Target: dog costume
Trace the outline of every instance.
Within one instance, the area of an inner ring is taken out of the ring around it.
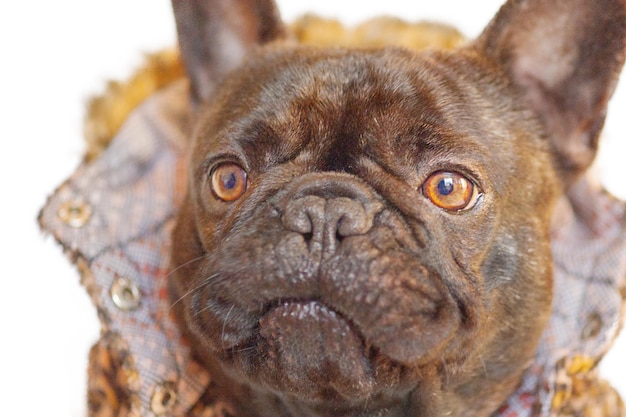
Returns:
[[[54,237],[80,271],[83,284],[97,310],[103,332],[89,355],[88,408],[91,417],[171,416],[237,416],[212,393],[211,376],[193,357],[171,314],[171,303],[167,294],[168,267],[174,216],[183,198],[186,181],[186,151],[190,112],[188,87],[177,52],[173,49],[148,57],[147,64],[126,83],[111,83],[104,95],[91,102],[85,127],[88,146],[85,159],[73,175],[52,194],[39,216],[41,228]],[[597,365],[619,333],[626,297],[626,205],[609,195],[592,179],[587,176],[574,185],[556,207],[552,225],[552,247],[555,275],[553,312],[534,359],[516,390],[493,416],[498,417],[549,416],[626,417],[626,410],[617,392],[598,376]],[[394,44],[419,49],[426,47],[451,48],[464,41],[458,31],[442,25],[422,24],[410,25],[396,19],[377,19],[349,31],[337,22],[308,16],[291,26],[292,35],[304,42],[319,44],[368,45]]]

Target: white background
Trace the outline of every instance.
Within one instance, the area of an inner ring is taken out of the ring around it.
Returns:
[[[0,257],[3,266],[0,290],[0,392],[2,414],[20,416],[84,416],[85,367],[88,348],[98,336],[98,323],[84,290],[78,285],[78,275],[51,240],[43,238],[36,225],[36,216],[47,195],[76,168],[84,148],[80,131],[86,98],[102,90],[105,79],[126,77],[141,61],[142,53],[173,45],[175,41],[173,21],[168,0],[37,0],[33,1],[5,1],[0,4],[0,135]],[[447,21],[456,25],[467,35],[475,36],[495,12],[502,1],[490,0],[473,1],[461,0],[420,1],[390,0],[375,2],[336,0],[281,0],[284,19],[289,21],[306,11],[314,11],[352,23],[377,14],[386,13],[414,20],[425,18]],[[604,182],[613,192],[626,198],[626,123],[626,86],[623,82],[611,104],[599,168]],[[626,395],[626,336],[622,336],[603,366],[603,372]]]

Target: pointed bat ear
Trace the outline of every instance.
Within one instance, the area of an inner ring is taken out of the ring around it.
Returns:
[[[190,80],[193,97],[196,102],[205,101],[225,74],[239,65],[247,53],[252,47],[270,42],[285,36],[285,30],[276,6],[272,0],[171,0],[176,22],[179,44],[186,71]]]
[[[506,72],[525,97],[528,105],[543,122],[550,137],[565,178],[570,181],[583,172],[592,162],[596,154],[599,134],[603,126],[609,100],[616,86],[624,62],[626,50],[626,0],[509,0],[502,8],[474,45],[482,55],[491,59]]]

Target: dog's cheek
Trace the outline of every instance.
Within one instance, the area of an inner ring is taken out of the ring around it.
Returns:
[[[516,231],[500,234],[494,244],[494,249],[486,260],[482,268],[485,278],[485,290],[490,301],[491,319],[489,324],[493,345],[487,349],[497,357],[497,352],[508,351],[507,364],[522,363],[531,357],[549,314],[552,296],[552,263],[550,249],[545,231],[530,230],[530,227],[521,227]],[[498,368],[504,364],[497,364]]]
[[[172,233],[172,245],[170,255],[170,278],[168,282],[168,288],[169,296],[181,320],[185,321],[184,306],[189,303],[190,298],[186,296],[190,289],[198,285],[198,281],[202,275],[201,269],[206,253],[201,238],[195,211],[195,206],[188,195],[177,215],[174,229]]]
[[[520,256],[518,243],[511,235],[503,234],[498,237],[494,243],[492,250],[482,267],[482,274],[485,278],[485,290],[488,292],[497,292],[508,284],[512,282],[519,273]]]

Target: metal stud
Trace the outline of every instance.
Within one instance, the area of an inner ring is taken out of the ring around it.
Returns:
[[[170,414],[173,410],[177,400],[177,395],[174,389],[174,383],[170,382],[165,382],[156,386],[152,396],[150,405],[153,412],[158,416]]]
[[[92,215],[92,210],[90,205],[81,200],[71,200],[63,203],[59,208],[57,214],[62,221],[69,226],[75,228],[80,228],[87,224]]]
[[[137,285],[131,280],[125,277],[117,277],[111,286],[110,293],[112,300],[118,308],[124,311],[129,311],[137,309],[141,303],[141,294]]]

